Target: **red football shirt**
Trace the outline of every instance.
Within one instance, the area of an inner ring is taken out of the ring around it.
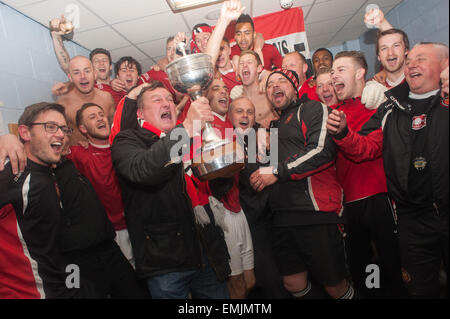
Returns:
[[[100,83],[96,83],[95,86],[97,88],[103,91],[107,92],[111,94],[115,102],[116,107],[117,105],[120,101],[127,93],[126,91],[119,91],[121,92],[114,91],[110,85]]]
[[[272,71],[272,66],[275,66],[275,68],[281,68],[282,66],[282,61],[283,59],[277,48],[275,46],[268,44],[264,44],[262,51],[264,58],[264,69],[269,70],[267,71]],[[241,54],[241,50],[238,45],[234,45],[231,49],[230,59],[231,57],[231,59],[235,56]]]
[[[71,152],[67,157],[73,161],[76,167],[85,177],[89,179],[105,209],[108,216],[113,225],[115,230],[121,230],[127,228],[126,224],[121,189],[112,162],[110,146],[103,148],[89,144],[87,149],[81,146],[73,146],[70,148]]]

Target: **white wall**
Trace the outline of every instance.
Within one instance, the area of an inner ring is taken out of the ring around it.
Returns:
[[[0,129],[0,134],[7,129],[7,123],[16,123],[26,106],[35,103],[45,101],[51,102],[55,100],[51,93],[51,86],[58,81],[66,81],[67,77],[60,68],[54,52],[49,29],[0,2],[0,111],[4,125]],[[71,57],[77,55],[89,56],[88,50],[71,41],[65,41],[65,45]]]

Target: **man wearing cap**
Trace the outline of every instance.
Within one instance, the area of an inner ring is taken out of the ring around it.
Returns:
[[[253,173],[249,179],[254,190],[261,191],[266,187],[272,185],[269,203],[274,214],[273,229],[273,248],[277,264],[282,275],[285,288],[296,298],[309,299],[326,298],[319,287],[315,287],[308,279],[308,272],[312,272],[313,276],[325,289],[329,296],[335,299],[349,299],[354,297],[353,287],[346,281],[347,271],[345,259],[343,238],[340,229],[342,206],[342,190],[337,180],[335,168],[336,149],[331,137],[326,130],[326,122],[329,111],[327,107],[319,102],[310,100],[305,96],[298,98],[299,81],[296,72],[278,68],[269,75],[267,85],[267,97],[281,118],[272,124],[278,129],[278,163],[272,163],[270,167],[261,168]],[[270,151],[274,151],[273,144]]]

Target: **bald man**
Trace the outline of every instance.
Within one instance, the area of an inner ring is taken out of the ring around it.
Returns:
[[[449,169],[449,107],[448,98],[440,97],[446,87],[441,87],[440,74],[449,66],[449,50],[447,45],[436,43],[419,43],[408,54],[405,64],[405,82],[386,92],[388,99],[362,127],[358,132],[347,126],[345,113],[339,109],[329,114],[327,128],[334,137],[336,143],[348,159],[358,163],[382,156],[389,195],[395,203],[402,265],[402,276],[412,298],[440,298],[439,270],[442,261],[448,276],[449,262]]]
[[[94,103],[100,105],[105,111],[111,124],[114,116],[115,102],[111,95],[107,92],[102,91],[94,87],[95,84],[94,71],[91,61],[87,57],[81,56],[76,56],[70,60],[68,74],[69,79],[75,88],[65,95],[60,97],[57,102],[65,107],[66,114],[74,131],[70,141],[70,145],[75,145],[80,141],[86,139],[79,131],[76,125],[76,113],[84,103]]]

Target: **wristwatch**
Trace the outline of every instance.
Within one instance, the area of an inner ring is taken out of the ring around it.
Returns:
[[[277,177],[278,177],[279,172],[277,167],[274,167],[272,171],[273,175]]]

